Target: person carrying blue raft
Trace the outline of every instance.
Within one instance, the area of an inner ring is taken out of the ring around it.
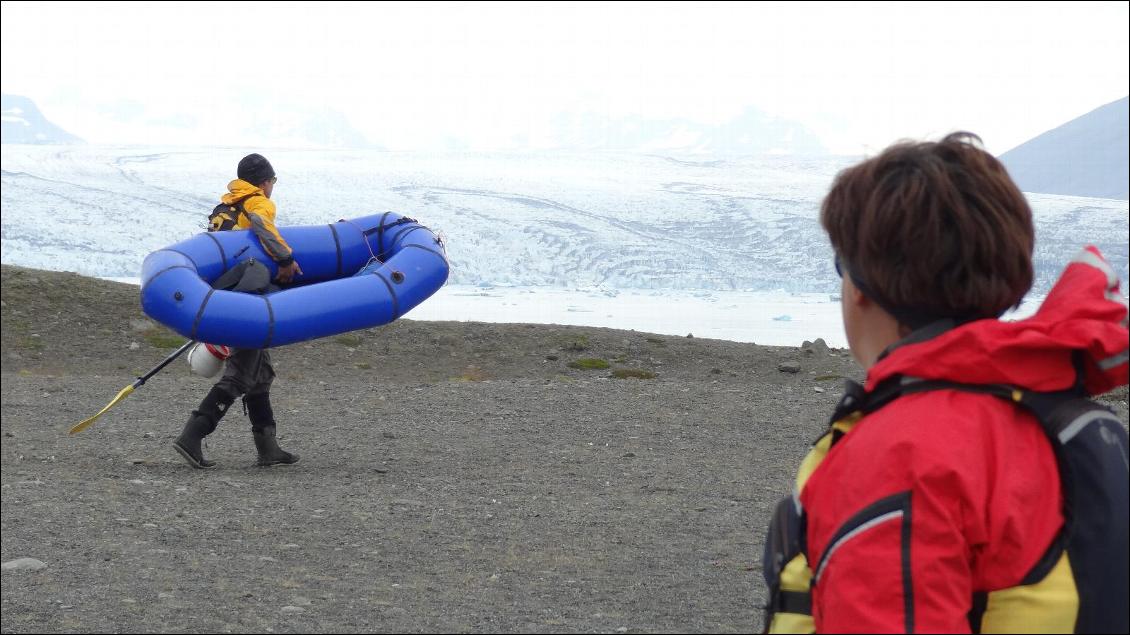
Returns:
[[[227,356],[223,375],[192,413],[180,435],[173,442],[174,449],[194,468],[205,469],[217,465],[202,455],[202,440],[215,430],[219,422],[236,399],[242,397],[245,411],[251,421],[253,438],[258,455],[258,466],[297,463],[299,456],[281,449],[276,438],[276,425],[270,401],[270,390],[275,374],[268,349],[236,348]],[[237,166],[237,179],[228,183],[228,190],[210,216],[209,232],[249,229],[255,233],[266,253],[278,266],[277,282],[283,285],[291,284],[302,272],[291,248],[275,226],[276,206],[270,199],[277,177],[269,161],[259,154],[249,154]],[[281,288],[271,282],[269,268],[252,258],[241,262],[214,282],[212,288],[260,294],[276,291]],[[199,351],[200,355],[217,354],[215,348]]]

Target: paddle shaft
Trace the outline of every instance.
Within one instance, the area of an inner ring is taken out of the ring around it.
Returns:
[[[177,350],[170,355],[163,361],[143,376],[137,378],[133,385],[134,388],[140,387],[150,378],[156,374],[195,344],[195,340],[189,340]]]

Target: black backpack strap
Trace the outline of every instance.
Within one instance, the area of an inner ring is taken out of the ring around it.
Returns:
[[[949,389],[994,395],[1007,400],[1019,403],[1024,393],[1015,388],[1005,385],[984,385],[968,384],[943,380],[931,380],[899,375],[881,382],[875,389],[869,392],[861,385],[849,379],[845,384],[844,394],[833,413],[830,423],[842,420],[855,413],[868,414],[878,410],[891,402],[904,395],[937,390]]]
[[[845,380],[844,393],[837,405],[829,421],[829,425],[846,418],[857,412],[862,412],[869,397],[862,385],[852,380]]]
[[[1078,382],[1067,390],[1043,392],[1027,390],[1004,384],[971,384],[942,380],[921,379],[907,376],[895,376],[883,382],[873,392],[863,394],[857,409],[866,414],[876,411],[901,396],[911,394],[936,390],[949,390],[992,395],[1022,407],[1034,415],[1050,437],[1057,438],[1074,422],[1077,427],[1085,425],[1087,421],[1079,421],[1079,417],[1089,412],[1107,410],[1101,406],[1087,399],[1082,385]],[[1074,415],[1064,409],[1076,411]]]
[[[923,379],[907,376],[895,376],[883,382],[865,398],[862,410],[866,413],[874,412],[899,397],[905,395],[938,390],[952,390],[993,395],[1011,402],[1021,403],[1025,392],[1012,386],[1001,384],[969,384],[944,380]]]

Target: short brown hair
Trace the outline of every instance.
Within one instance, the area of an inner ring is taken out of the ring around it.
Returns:
[[[822,205],[821,222],[839,259],[859,289],[905,324],[916,328],[934,318],[951,317],[966,319],[997,317],[1009,308],[1017,306],[1032,284],[1034,231],[1030,206],[1001,163],[980,147],[981,139],[970,132],[955,132],[938,142],[901,142],[886,149],[882,154],[840,172]]]

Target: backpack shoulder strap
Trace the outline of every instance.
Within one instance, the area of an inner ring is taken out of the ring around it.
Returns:
[[[866,414],[877,410],[898,398],[905,395],[938,390],[956,390],[975,393],[993,395],[1011,402],[1020,403],[1024,394],[1020,389],[1005,384],[970,384],[945,380],[924,379],[899,375],[891,378],[881,383],[876,389],[865,395],[860,409]]]
[[[942,380],[930,380],[904,376],[895,376],[885,381],[870,393],[862,395],[858,409],[865,414],[875,411],[904,395],[937,390],[951,390],[992,395],[1020,406],[1033,414],[1040,422],[1049,436],[1056,437],[1077,418],[1089,410],[1110,413],[1108,409],[1087,398],[1081,387],[1077,385],[1062,391],[1045,392],[1026,390],[1005,384],[972,384]]]

